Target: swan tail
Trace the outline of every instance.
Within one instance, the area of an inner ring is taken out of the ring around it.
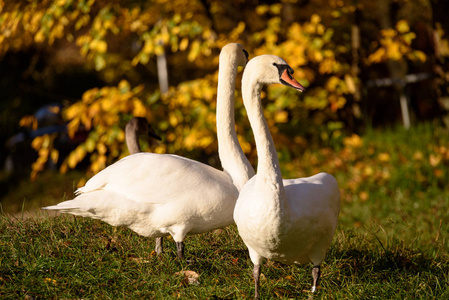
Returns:
[[[104,190],[100,190],[78,195],[72,200],[65,201],[53,206],[44,207],[43,209],[50,210],[55,210],[73,215],[87,217],[104,221],[114,226],[121,226],[119,225],[129,226],[136,221],[136,216],[141,212],[146,209],[147,211],[152,208],[143,207],[142,204],[131,200],[125,196],[111,191]]]
[[[68,201],[62,202],[56,205],[44,207],[41,209],[48,210],[54,210],[58,211],[62,213],[66,213],[74,215],[79,216],[94,218],[98,218],[95,213],[95,208],[93,207],[85,206],[77,200],[79,200],[78,197],[76,198]]]

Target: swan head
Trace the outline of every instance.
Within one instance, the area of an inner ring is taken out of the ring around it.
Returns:
[[[127,137],[128,135],[132,136],[133,134],[138,136],[139,135],[143,135],[148,136],[157,140],[161,140],[160,136],[157,135],[152,127],[151,127],[146,119],[141,117],[134,117],[134,118],[130,120],[127,124],[125,129]]]
[[[248,52],[247,52],[241,44],[237,43],[229,43],[222,48],[220,55],[220,60],[224,59],[228,59],[232,61],[234,60],[236,61],[238,66],[242,66],[243,67],[247,64],[249,56]]]
[[[292,76],[294,72],[292,68],[280,57],[273,55],[261,55],[252,59],[248,62],[244,72],[242,81],[244,85],[249,85],[250,83],[265,84],[270,84],[279,83],[293,88],[302,92],[306,89]]]

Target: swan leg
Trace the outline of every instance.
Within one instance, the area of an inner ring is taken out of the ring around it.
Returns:
[[[184,243],[182,242],[176,242],[177,251],[177,255],[178,259],[182,260],[184,257]]]
[[[259,299],[259,288],[260,284],[259,282],[261,271],[261,265],[259,264],[255,264],[253,270],[253,274],[255,285],[255,294],[254,299]]]
[[[314,293],[316,290],[317,285],[318,287],[318,283],[320,276],[321,272],[320,270],[320,266],[314,266],[312,270],[313,283],[311,292]]]
[[[263,262],[263,257],[261,256],[249,246],[246,244],[248,248],[250,258],[254,266],[253,270],[253,274],[255,285],[255,292],[254,299],[259,299],[260,295],[259,294],[259,289],[260,285],[259,281],[261,272],[261,266]]]
[[[155,251],[158,256],[162,254],[163,252],[163,237],[159,237],[155,239]]]

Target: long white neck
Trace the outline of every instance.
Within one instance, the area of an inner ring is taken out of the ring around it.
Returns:
[[[125,136],[126,138],[126,143],[130,154],[133,154],[141,152],[138,135],[134,128],[130,128],[128,125],[125,130],[126,130]]]
[[[236,56],[220,54],[217,99],[216,118],[219,156],[224,172],[228,173],[239,191],[247,181],[256,174],[254,170],[243,152],[238,140],[235,128],[234,107],[235,102],[234,95],[238,64]]]
[[[260,93],[262,86],[261,84],[253,80],[245,80],[244,77],[243,88],[243,100],[254,135],[258,157],[258,162],[256,183],[256,188],[259,187],[263,189],[267,188],[273,191],[277,191],[281,196],[284,192],[284,190],[278,157],[272,137],[270,133],[268,125],[264,117],[263,109],[260,97]]]

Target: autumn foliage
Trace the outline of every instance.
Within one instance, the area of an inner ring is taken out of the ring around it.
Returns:
[[[158,153],[174,153],[204,160],[217,166],[216,155],[217,149],[215,119],[218,55],[221,47],[230,42],[241,42],[252,57],[268,53],[277,55],[285,59],[295,71],[294,76],[308,89],[303,95],[277,85],[271,86],[263,91],[266,116],[278,150],[284,158],[289,159],[303,152],[310,143],[317,142],[328,145],[334,141],[342,142],[349,125],[364,117],[360,115],[362,78],[359,70],[391,61],[404,61],[410,64],[425,64],[428,60],[426,53],[414,47],[415,35],[407,18],[400,18],[389,28],[375,28],[366,40],[362,34],[358,61],[354,61],[354,46],[351,28],[355,24],[354,13],[370,9],[367,1],[326,1],[303,11],[300,2],[286,1],[270,5],[250,5],[240,1],[180,1],[176,0],[140,1],[70,0],[19,1],[12,3],[0,0],[0,56],[32,48],[50,53],[55,49],[66,49],[67,65],[93,71],[106,84],[85,91],[80,99],[69,102],[62,113],[70,138],[82,131],[87,132],[87,138],[64,158],[54,144],[55,135],[37,136],[31,145],[40,155],[32,167],[32,179],[51,161],[58,164],[61,172],[74,168],[84,160],[89,159],[89,173],[95,173],[128,153],[124,140],[124,124],[134,116],[146,117],[164,141],[150,149]],[[256,156],[250,129],[239,93],[237,91],[236,116],[237,132],[245,153],[251,158]],[[157,57],[167,57],[170,85],[167,93],[161,93],[157,84]],[[449,56],[446,32],[439,27],[439,40],[443,55]],[[34,118],[24,117],[22,125],[33,126]],[[310,11],[318,7],[320,12]]]

